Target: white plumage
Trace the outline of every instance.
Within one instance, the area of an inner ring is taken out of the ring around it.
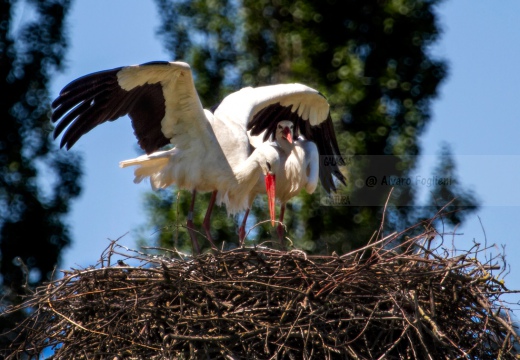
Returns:
[[[277,191],[277,195],[283,203],[302,188],[302,184],[291,183],[300,166],[311,169],[310,176],[313,180],[306,186],[313,191],[317,185],[318,162],[315,155],[306,160],[306,153],[339,155],[335,136],[327,138],[333,132],[328,103],[322,95],[313,89],[301,84],[283,84],[253,88],[245,88],[229,95],[212,112],[203,108],[195,87],[189,65],[181,62],[153,62],[145,64],[118,68],[86,75],[68,84],[53,103],[53,121],[59,121],[55,130],[55,137],[64,131],[61,146],[71,147],[83,135],[101,123],[114,120],[126,114],[130,116],[139,145],[148,154],[121,162],[122,167],[135,166],[135,182],[149,178],[153,188],[163,188],[174,184],[180,188],[192,190],[195,198],[196,192],[213,192],[212,201],[225,204],[229,213],[233,214],[246,209],[252,201],[251,197],[264,175],[274,172],[280,180],[285,176],[287,184]],[[290,151],[280,155],[276,144],[256,142],[256,150],[251,146],[249,138],[264,133],[264,140],[274,135],[274,129],[280,120],[290,120],[305,137],[317,143],[303,142],[294,145],[294,160]],[[336,167],[321,175],[326,190],[334,190],[333,175],[343,182],[342,175]],[[189,213],[188,227],[196,252],[198,245]],[[213,203],[210,204],[204,224],[209,237],[209,217]],[[169,150],[160,149],[169,144],[175,146]]]
[[[270,144],[277,150],[279,157],[279,164],[273,172],[276,178],[276,197],[281,203],[279,222],[277,230],[282,247],[284,229],[282,224],[285,210],[286,203],[295,196],[300,193],[302,189],[311,194],[315,191],[318,184],[319,176],[319,153],[316,144],[301,137],[294,141],[292,141],[294,134],[294,125],[291,121],[283,120],[277,123],[274,142]],[[250,208],[254,199],[258,194],[265,193],[265,189],[261,181],[258,181],[250,194],[250,203],[239,229],[239,235],[240,243],[243,243],[245,235],[245,227]],[[252,142],[257,144],[260,140],[257,137],[252,137]],[[286,134],[290,134],[288,140]]]

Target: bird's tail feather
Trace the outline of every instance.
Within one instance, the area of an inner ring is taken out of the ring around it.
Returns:
[[[134,179],[134,183],[139,183],[149,177],[153,189],[164,188],[172,184],[172,180],[162,172],[163,168],[168,165],[169,159],[166,157],[151,157],[147,155],[144,155],[137,158],[123,161],[119,164],[121,168],[132,166],[138,166],[134,171],[135,178]]]

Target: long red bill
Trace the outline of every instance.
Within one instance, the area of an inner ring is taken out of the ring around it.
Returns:
[[[274,228],[275,224],[275,186],[276,178],[275,174],[269,173],[268,172],[265,176],[265,182],[267,195],[268,199],[268,203],[269,211],[271,219],[271,223]]]
[[[293,142],[292,135],[290,130],[289,127],[285,127],[283,130],[283,135],[288,142],[291,143]]]

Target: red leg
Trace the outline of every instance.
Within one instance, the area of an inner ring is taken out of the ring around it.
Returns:
[[[285,249],[284,240],[284,226],[282,225],[284,216],[285,208],[285,203],[283,203],[282,205],[281,203],[279,222],[280,222],[277,227],[277,231],[279,239],[282,249]]]
[[[239,246],[242,247],[245,239],[245,229],[246,223],[250,209],[249,207],[245,212],[243,220],[240,227],[239,228],[238,232],[239,236]]]
[[[193,220],[193,214],[196,195],[196,190],[193,190],[192,195],[192,199],[189,210],[187,218],[187,228],[192,242],[193,252],[193,253],[197,255],[200,254],[200,247],[197,240]]]
[[[217,190],[213,191],[210,199],[206,213],[203,223],[203,227],[206,233],[207,238],[211,245],[213,249],[217,249],[212,239],[210,231],[210,220],[213,209],[216,200]]]

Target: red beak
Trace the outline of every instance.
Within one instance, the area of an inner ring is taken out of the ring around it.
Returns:
[[[290,143],[294,142],[293,141],[291,133],[289,127],[285,127],[283,130],[283,137]]]
[[[266,189],[268,200],[269,214],[270,212],[271,222],[272,226],[274,227],[275,223],[275,181],[276,183],[275,175],[269,172],[265,175],[265,181]]]

